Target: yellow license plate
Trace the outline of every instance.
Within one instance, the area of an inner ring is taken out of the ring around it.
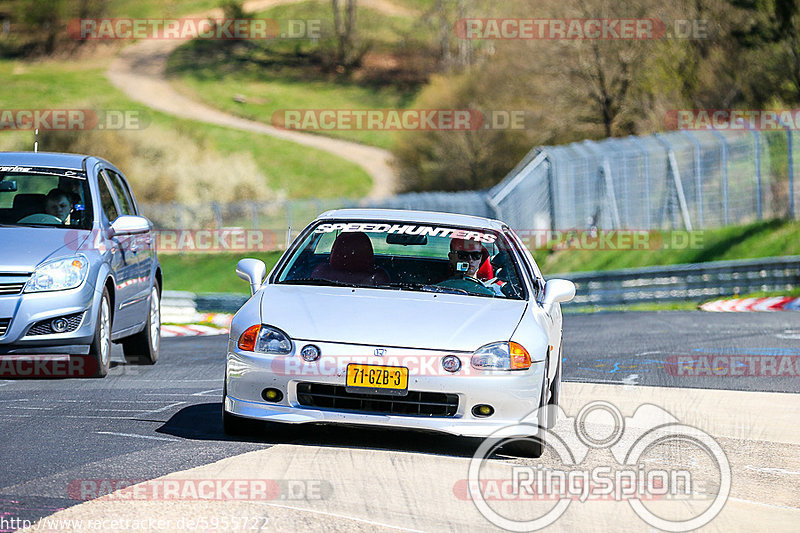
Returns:
[[[408,368],[404,367],[352,364],[347,365],[346,388],[347,392],[370,392],[379,394],[400,395],[407,395],[408,381]]]

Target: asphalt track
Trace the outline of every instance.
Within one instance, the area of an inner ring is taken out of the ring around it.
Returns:
[[[244,439],[224,437],[219,420],[225,337],[165,338],[159,364],[146,368],[116,364],[103,380],[0,380],[0,530],[13,530],[25,520],[84,520],[79,523],[41,522],[30,530],[69,530],[229,531],[234,530],[343,531],[380,530],[467,531],[495,529],[462,491],[476,443],[446,436],[397,431],[323,427],[288,428]],[[694,312],[574,314],[565,317],[564,410],[572,418],[591,400],[608,400],[628,418],[643,404],[654,404],[685,424],[696,426],[714,437],[730,460],[733,484],[723,511],[706,527],[712,530],[759,530],[792,531],[800,521],[800,429],[796,423],[800,410],[800,378],[786,367],[758,365],[766,357],[797,362],[800,352],[800,315],[792,312],[721,314]],[[88,501],[102,480],[118,486],[157,479],[163,483],[169,480],[218,480],[269,479],[278,489],[267,502],[223,497],[215,501],[165,500],[156,496],[138,500],[104,498]],[[586,501],[574,503],[550,528],[569,530],[653,530],[623,501]],[[500,457],[490,463],[501,479],[514,466],[553,463],[549,450],[540,460]],[[503,501],[509,516],[530,511],[530,507]],[[586,464],[602,465],[613,459],[600,453],[587,455]],[[570,431],[571,420],[560,420],[555,433]]]

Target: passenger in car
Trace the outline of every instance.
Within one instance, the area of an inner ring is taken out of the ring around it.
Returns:
[[[495,296],[495,291],[485,286],[477,277],[479,270],[487,260],[489,255],[485,247],[480,242],[457,238],[451,240],[449,255],[451,277],[437,285],[445,288],[460,289],[475,294]]]

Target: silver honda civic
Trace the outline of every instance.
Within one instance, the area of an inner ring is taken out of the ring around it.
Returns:
[[[233,318],[227,352],[224,388],[223,422],[226,433],[239,434],[257,429],[252,419],[284,424],[335,423],[429,430],[470,437],[486,437],[499,428],[536,416],[542,429],[555,421],[541,419],[556,409],[538,409],[559,402],[561,375],[562,317],[559,303],[572,299],[576,289],[570,281],[553,279],[546,282],[528,250],[513,231],[501,221],[457,214],[379,209],[345,209],[323,213],[296,238],[267,277],[264,263],[254,259],[242,259],[236,272],[251,285],[252,296]],[[542,452],[540,448],[527,451],[534,456]]]
[[[109,372],[111,342],[121,343],[127,363],[154,364],[159,356],[161,270],[157,257],[150,222],[141,216],[130,187],[122,172],[108,161],[85,155],[19,152],[0,152],[0,377],[103,377]]]

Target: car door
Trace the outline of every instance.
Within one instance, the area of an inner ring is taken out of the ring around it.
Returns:
[[[135,234],[130,237],[130,251],[134,254],[137,266],[137,275],[135,279],[137,302],[133,304],[137,311],[141,313],[139,322],[146,321],[148,308],[147,301],[151,289],[154,258],[155,257],[152,230],[147,232]],[[129,186],[122,174],[108,168],[106,172],[113,187],[120,204],[121,214],[138,216],[139,212]]]
[[[131,327],[137,324],[137,313],[135,308],[137,292],[136,281],[138,274],[138,258],[130,249],[130,236],[113,236],[109,237],[110,266],[115,280],[114,314],[112,334]],[[122,214],[120,204],[114,192],[105,169],[100,169],[97,176],[98,189],[101,208],[104,219],[101,224],[108,228]]]

